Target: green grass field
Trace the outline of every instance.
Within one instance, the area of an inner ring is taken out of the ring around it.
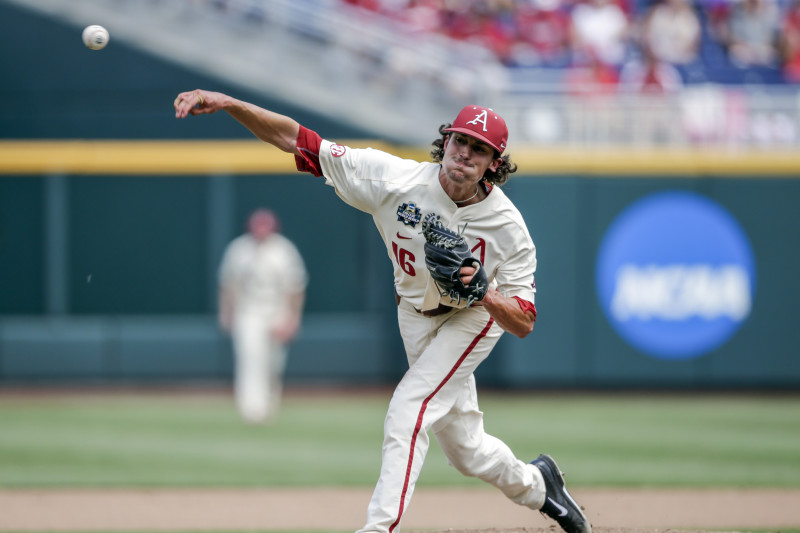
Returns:
[[[343,486],[372,486],[379,471],[383,418],[390,394],[288,394],[278,419],[270,426],[248,426],[239,421],[229,394],[187,395],[0,395],[0,486],[8,488],[30,487]],[[800,487],[800,396],[719,396],[500,394],[482,393],[486,430],[507,442],[522,460],[532,459],[541,452],[554,454],[574,486],[689,487]],[[442,452],[433,444],[418,486],[464,486],[481,482],[463,477],[447,465]]]

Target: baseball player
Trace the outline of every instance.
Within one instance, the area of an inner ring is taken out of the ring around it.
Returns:
[[[286,345],[296,334],[299,328],[307,281],[306,269],[297,247],[279,232],[279,219],[272,210],[258,209],[251,214],[248,220],[248,231],[232,240],[225,250],[219,269],[219,321],[221,328],[232,335],[235,357],[234,394],[239,413],[247,423],[264,423],[279,411],[282,391],[282,381],[286,358]]]
[[[474,476],[495,486],[513,501],[552,517],[568,533],[591,533],[591,527],[583,511],[566,490],[561,471],[551,457],[543,454],[529,464],[517,459],[506,444],[485,432],[473,372],[490,353],[505,330],[521,338],[532,332],[536,317],[534,275],[536,264],[535,248],[521,215],[499,187],[517,169],[505,152],[508,131],[504,120],[489,108],[465,106],[451,124],[441,125],[432,153],[433,162],[415,162],[372,149],[355,149],[325,140],[293,119],[216,92],[198,90],[180,93],[173,103],[178,118],[224,110],[262,140],[294,156],[298,170],[322,177],[346,203],[371,215],[385,243],[388,257],[393,263],[399,327],[410,367],[395,389],[385,420],[380,476],[367,510],[366,524],[358,533],[389,533],[396,531],[410,502],[429,444],[429,432],[433,433],[452,466],[465,475]],[[472,256],[463,261],[450,257],[450,265],[437,261],[436,256],[463,249],[464,240]]]

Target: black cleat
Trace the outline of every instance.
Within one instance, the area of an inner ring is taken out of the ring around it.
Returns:
[[[567,491],[562,474],[554,460],[549,455],[543,454],[530,463],[539,469],[544,480],[546,490],[544,506],[539,511],[552,518],[568,533],[592,533],[591,525],[578,504]]]

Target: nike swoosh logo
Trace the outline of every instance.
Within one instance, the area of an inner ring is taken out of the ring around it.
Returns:
[[[549,502],[553,505],[559,510],[560,514],[559,516],[565,516],[568,514],[568,510],[566,508],[555,501],[552,498],[548,497]]]
[[[396,236],[401,239],[412,239],[412,237],[408,237],[401,235],[398,231],[396,235]]]

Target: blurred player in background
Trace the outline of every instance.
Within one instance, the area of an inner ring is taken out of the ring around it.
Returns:
[[[263,423],[276,414],[281,401],[282,383],[288,344],[298,332],[305,298],[307,275],[303,260],[295,245],[280,233],[280,223],[276,213],[266,209],[258,209],[251,214],[248,221],[248,231],[234,239],[226,248],[219,270],[219,325],[232,336],[235,355],[235,369],[234,388],[237,407],[244,420],[251,423]]]
[[[505,330],[521,338],[532,332],[536,318],[534,274],[536,267],[535,248],[521,215],[500,188],[517,168],[504,153],[509,130],[504,120],[492,110],[474,105],[463,108],[452,124],[443,124],[433,144],[432,162],[417,162],[372,149],[354,149],[324,140],[316,133],[287,117],[220,93],[198,90],[179,94],[174,103],[176,118],[225,111],[260,139],[294,156],[297,169],[324,178],[342,200],[372,216],[393,262],[398,322],[410,367],[394,391],[385,420],[381,473],[368,508],[366,524],[359,533],[394,533],[410,501],[429,446],[429,432],[433,433],[452,466],[465,475],[474,476],[496,487],[511,500],[552,517],[569,533],[591,533],[591,527],[580,507],[567,492],[562,474],[552,457],[543,454],[529,464],[517,459],[506,444],[485,432],[473,372],[490,353]],[[486,279],[485,291],[474,306],[443,295],[428,271],[422,220],[433,214],[449,228],[458,228],[486,275],[473,265],[460,267],[453,273],[468,284],[476,277]]]

